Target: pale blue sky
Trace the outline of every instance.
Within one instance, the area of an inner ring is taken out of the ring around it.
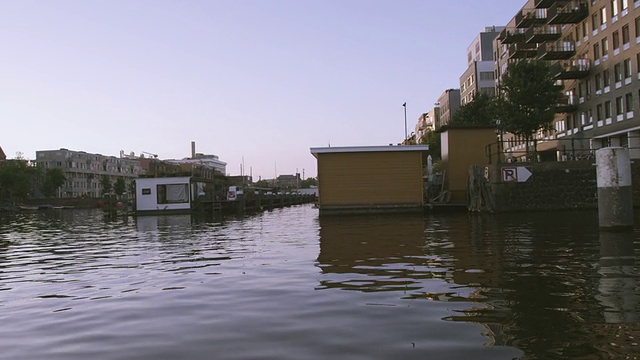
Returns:
[[[124,1],[58,0],[52,1],[0,0],[0,145],[11,159],[20,151],[29,159],[35,158],[35,151],[62,148],[118,156],[120,150],[157,153],[161,159],[190,157],[190,142],[196,141],[198,152],[215,154],[227,163],[227,173],[238,174],[244,157],[245,172],[265,178],[305,171],[305,176],[316,176],[316,163],[308,148],[326,146],[381,145],[401,142],[404,136],[404,119],[402,103],[406,101],[409,133],[422,113],[428,111],[444,89],[459,87],[459,78],[466,68],[466,48],[485,26],[505,25],[523,5],[525,0],[396,0],[228,0],[190,1],[136,0]]]

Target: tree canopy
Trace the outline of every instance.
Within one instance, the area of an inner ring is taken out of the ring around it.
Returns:
[[[501,94],[496,103],[497,116],[500,120],[499,127],[504,131],[530,139],[535,132],[542,129],[546,130],[552,127],[556,106],[563,95],[560,89],[555,86],[553,77],[547,62],[536,60],[522,60],[509,65],[508,72],[504,74],[499,87]]]
[[[27,161],[21,160],[8,160],[0,163],[0,201],[12,201],[18,199],[26,198],[31,190],[31,183],[32,175],[36,172],[35,168],[28,166]]]
[[[57,168],[46,169],[45,177],[41,187],[42,194],[46,197],[51,197],[55,195],[57,190],[65,183],[66,179],[62,170],[63,169]]]
[[[107,175],[103,175],[101,179],[100,184],[102,188],[102,195],[104,195],[111,192],[113,187],[109,176]]]
[[[487,126],[495,125],[496,113],[496,103],[494,97],[484,92],[479,92],[474,97],[472,101],[461,106],[455,113],[450,121],[450,125],[464,125]]]
[[[123,195],[125,193],[126,189],[126,185],[125,181],[123,177],[118,177],[115,182],[114,186],[113,187],[114,192],[119,196]]]

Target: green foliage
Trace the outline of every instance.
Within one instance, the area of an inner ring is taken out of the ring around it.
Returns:
[[[430,130],[420,139],[420,144],[429,144],[429,149],[428,154],[431,155],[433,160],[441,159],[441,140],[440,133]]]
[[[118,177],[116,180],[116,181],[113,188],[115,193],[119,196],[121,196],[126,190],[126,185],[125,181],[123,177]]]
[[[22,160],[8,160],[0,163],[0,201],[11,201],[18,199],[26,198],[29,194],[31,187],[31,183],[32,177],[36,172],[35,168],[29,167],[27,162]]]
[[[306,179],[305,179],[300,182],[300,188],[309,188],[312,186],[317,186],[318,184],[317,178],[310,177]]]
[[[555,115],[555,108],[562,96],[561,90],[554,85],[554,79],[547,63],[539,60],[529,61],[523,60],[510,65],[508,71],[503,77],[500,87],[502,97],[498,99],[496,108],[501,130],[530,139],[535,132],[541,129],[550,129]]]
[[[472,101],[460,107],[455,113],[450,122],[450,125],[462,125],[485,126],[491,126],[495,125],[496,113],[496,98],[483,92],[480,92],[475,95]]]
[[[261,187],[268,188],[266,187],[271,187],[271,185],[268,180],[261,179],[255,183],[256,186]]]
[[[108,193],[110,193],[112,189],[112,185],[110,179],[108,175],[103,175],[100,182],[102,190],[102,192],[101,192],[103,196]]]
[[[66,178],[62,169],[58,168],[54,168],[50,169],[47,169],[45,175],[44,180],[41,187],[42,194],[46,197],[53,197],[56,193],[59,188],[66,182]]]

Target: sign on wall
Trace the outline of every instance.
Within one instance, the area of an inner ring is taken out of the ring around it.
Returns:
[[[525,182],[531,177],[532,173],[525,167],[504,167],[501,169],[502,177],[502,182],[506,183],[513,182]]]

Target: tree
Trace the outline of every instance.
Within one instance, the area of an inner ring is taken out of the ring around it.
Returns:
[[[529,142],[537,130],[548,130],[552,128],[556,106],[563,95],[560,89],[555,86],[553,76],[547,63],[539,60],[523,60],[510,65],[507,73],[503,76],[499,88],[501,94],[496,103],[497,116],[500,120],[499,126],[501,130],[523,137],[528,147]]]
[[[41,187],[42,194],[46,197],[50,197],[54,196],[59,188],[65,183],[66,179],[63,172],[61,168],[54,168],[50,169],[47,169],[45,175],[44,180]]]
[[[475,95],[472,101],[460,107],[455,113],[450,122],[450,125],[466,125],[487,126],[491,126],[495,125],[496,113],[496,98],[484,92],[480,92]]]
[[[312,186],[317,186],[318,182],[316,178],[310,177],[308,177],[308,178],[301,181],[300,184],[300,188],[309,188]]]
[[[420,140],[420,144],[429,144],[429,149],[428,154],[431,155],[433,160],[437,160],[441,158],[441,139],[440,134],[432,130],[428,130],[425,134]]]
[[[125,181],[123,177],[118,177],[114,185],[114,192],[119,196],[121,196],[126,190],[126,185]]]
[[[6,200],[11,201],[18,199],[26,198],[28,196],[31,189],[31,182],[32,176],[35,172],[34,168],[28,166],[28,162],[23,160],[6,160],[0,166],[0,200],[2,201]]]
[[[102,189],[102,195],[104,195],[112,191],[112,185],[110,179],[108,175],[103,175],[100,182]]]

